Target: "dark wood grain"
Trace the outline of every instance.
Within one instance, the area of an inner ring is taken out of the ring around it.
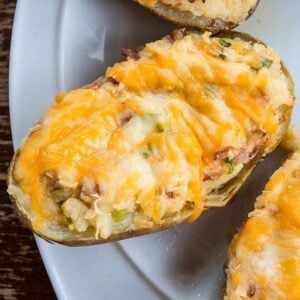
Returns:
[[[10,43],[12,24],[16,1],[8,0],[0,0],[0,299],[55,299],[54,293],[48,278],[32,235],[29,231],[22,226],[14,212],[6,191],[6,175],[9,162],[13,154],[9,117],[8,94],[8,76],[9,54]]]

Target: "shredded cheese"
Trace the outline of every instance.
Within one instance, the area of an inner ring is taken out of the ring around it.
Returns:
[[[88,203],[84,189],[86,182],[98,192],[97,205],[91,205],[83,217],[89,225],[96,228],[97,235],[108,237],[114,230],[111,214],[113,209],[127,209],[128,215],[136,213],[137,224],[161,224],[168,216],[180,213],[188,207],[190,220],[195,220],[203,211],[203,198],[221,182],[225,182],[238,174],[243,165],[237,164],[238,169],[228,172],[223,161],[217,162],[223,174],[223,181],[211,180],[211,184],[203,185],[204,171],[216,165],[216,150],[230,148],[252,151],[254,146],[249,142],[252,133],[259,129],[266,133],[269,148],[273,146],[279,128],[280,106],[294,104],[282,71],[278,54],[265,46],[256,47],[239,39],[229,40],[232,47],[222,48],[220,38],[212,38],[208,32],[201,36],[191,33],[173,42],[166,39],[147,44],[137,60],[131,59],[117,64],[107,70],[106,77],[114,79],[117,83],[107,82],[97,89],[82,88],[58,95],[55,102],[44,115],[37,129],[30,135],[22,146],[13,174],[24,192],[29,196],[34,211],[43,219],[51,219],[47,203],[53,202],[41,179],[48,172],[55,174],[58,185],[73,191],[73,197],[80,198],[80,188],[83,192],[82,199]],[[260,70],[253,70],[252,64],[259,65],[260,58],[267,56],[273,61],[268,69],[262,66]],[[271,92],[276,84],[276,98]],[[263,73],[265,84],[259,82]],[[72,215],[68,206],[65,211]],[[221,51],[227,58],[220,57]],[[137,213],[138,208],[142,210],[141,214]],[[98,227],[106,226],[107,230]]]

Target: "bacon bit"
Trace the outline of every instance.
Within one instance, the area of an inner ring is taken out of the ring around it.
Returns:
[[[119,83],[119,82],[115,80],[115,79],[111,77],[107,77],[104,81],[103,79],[97,80],[91,83],[84,86],[83,88],[86,89],[92,89],[96,90],[101,88],[106,82],[113,83],[111,84],[118,85]]]
[[[252,130],[250,133],[250,137],[254,139],[258,139],[260,140],[266,137],[266,133],[263,131],[259,129],[254,129],[256,130]]]
[[[246,164],[256,156],[264,144],[266,139],[266,135],[263,131],[259,130],[255,130],[251,132],[249,137],[250,143],[254,145],[255,146],[251,149],[247,150],[243,148],[242,147],[232,160],[235,162]]]
[[[300,169],[298,169],[294,171],[293,174],[294,177],[300,177]]]
[[[219,161],[226,159],[228,156],[228,152],[234,148],[230,146],[226,146],[228,147],[221,148],[218,150],[216,152],[214,156],[214,160],[218,160]]]
[[[250,284],[247,292],[247,296],[251,298],[255,295],[256,291],[256,287],[252,284]]]
[[[112,77],[108,77],[107,80],[109,82],[115,85],[118,85],[120,83]]]
[[[39,119],[34,125],[33,127],[29,129],[30,134],[31,133],[35,133],[33,132],[40,130],[42,128],[42,124],[43,120],[41,119]]]
[[[249,157],[249,152],[247,152],[247,150],[243,148],[241,148],[238,153],[237,153],[233,159],[234,162],[239,163],[245,164],[250,160]]]
[[[53,179],[57,179],[57,177],[55,173],[51,171],[47,171],[47,173],[46,171],[44,175],[48,178]]]
[[[261,130],[257,129],[259,130],[255,130],[250,133],[251,135],[250,139],[251,138],[253,142],[253,143],[255,146],[251,152],[249,156],[251,160],[255,155],[256,155],[265,143],[267,139],[267,134]]]
[[[263,145],[263,143],[261,143],[261,144],[255,147],[251,152],[249,156],[249,160],[252,160],[258,153],[262,147]]]
[[[254,100],[259,104],[264,105],[268,104],[268,100],[264,97],[259,97]]]
[[[165,193],[169,198],[173,199],[174,197],[174,192],[172,191],[166,191]]]
[[[98,183],[97,188],[98,188],[97,191],[99,195],[103,195],[105,191],[105,190],[102,184],[100,183]]]
[[[119,120],[121,125],[123,125],[129,122],[132,117],[133,117],[134,113],[131,111],[129,110],[128,110],[121,112],[119,115]]]
[[[210,180],[214,180],[218,178],[222,175],[224,171],[222,167],[220,166],[216,166],[216,167],[204,170],[204,176],[203,180],[205,181]]]
[[[136,60],[140,58],[139,54],[134,51],[131,49],[122,48],[121,51],[122,55],[126,57],[128,59],[132,59]]]
[[[261,130],[258,129],[256,130],[251,131],[248,137],[249,143],[255,146],[252,151],[252,152],[257,148],[259,148],[259,150],[266,141],[267,139],[267,134]]]
[[[179,29],[181,30],[176,30],[171,33],[170,33],[169,37],[170,35],[170,37],[173,41],[180,40],[185,36],[185,29]]]
[[[97,81],[93,82],[89,84],[84,87],[86,89],[94,89],[96,90],[100,88],[104,83],[103,81]]]
[[[262,142],[261,144],[254,147],[252,151],[248,152],[247,151],[246,149],[242,148],[238,153],[233,159],[234,162],[239,163],[245,164],[252,160],[257,154],[261,148],[261,147],[263,144]]]
[[[45,117],[43,117],[39,118],[36,122],[35,125],[42,125],[44,118]]]
[[[49,188],[49,187],[54,188],[58,186],[58,179],[55,173],[51,171],[47,171],[41,176],[41,180],[42,184]]]
[[[222,148],[216,151],[215,155],[214,156],[214,160],[221,161],[225,160],[229,155],[228,156],[229,151],[234,151],[235,154],[232,160],[237,163],[247,164],[245,163],[247,163],[255,157],[260,150],[261,148],[264,144],[266,140],[266,133],[260,130],[254,130],[249,133],[249,137],[248,137],[250,145],[254,145],[254,147],[249,149],[248,150],[244,148],[236,149],[230,146]]]

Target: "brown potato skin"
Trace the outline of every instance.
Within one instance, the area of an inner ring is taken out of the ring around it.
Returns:
[[[134,2],[138,2],[140,5],[145,7],[151,11],[156,15],[162,18],[179,26],[184,27],[188,27],[197,29],[210,31],[214,33],[222,31],[227,31],[231,30],[236,27],[242,22],[246,20],[252,16],[256,9],[260,1],[261,0],[257,0],[256,6],[249,10],[248,14],[246,18],[237,23],[229,22],[219,18],[214,19],[201,16],[196,16],[190,12],[184,12],[177,9],[166,4],[158,3],[152,8],[147,7],[142,4],[137,1],[139,0],[133,0]]]
[[[73,239],[59,240],[47,237],[47,232],[36,232],[33,228],[32,222],[28,216],[22,210],[18,205],[17,199],[10,196],[14,208],[23,224],[34,233],[50,243],[54,242],[69,246],[85,246],[105,243],[143,235],[161,231],[169,228],[186,221],[187,217],[164,225],[155,225],[154,227],[124,232],[112,235],[106,239],[97,239],[92,235],[92,236]],[[218,205],[211,205],[204,200],[205,210],[215,207],[221,207],[226,205],[249,176],[259,161],[277,147],[283,136],[279,136],[276,145],[267,153],[265,153],[263,147],[255,158],[246,165],[240,175],[233,179],[225,188],[225,192],[221,190],[220,198],[224,198],[222,202]],[[231,31],[232,32],[220,32],[214,36],[233,38],[237,37],[246,41],[250,41],[266,45],[250,35],[244,33]],[[18,156],[19,150],[17,150],[9,166],[7,184],[17,186],[17,183],[14,178],[13,173],[14,166]],[[284,130],[282,130],[283,134],[286,132],[290,122],[292,107],[284,106],[283,111],[283,116],[282,125]],[[203,33],[199,31],[186,31],[184,28],[173,32],[164,38],[171,40],[181,39],[185,35],[192,32],[199,34]],[[289,89],[294,96],[294,85],[293,80],[285,65],[281,62],[283,71],[289,82]],[[101,77],[92,83],[85,86],[82,88],[99,88],[106,79]],[[225,197],[221,194],[224,193]]]

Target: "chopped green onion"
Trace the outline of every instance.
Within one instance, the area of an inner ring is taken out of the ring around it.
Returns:
[[[261,60],[262,66],[268,68],[270,68],[273,63],[273,60],[269,59],[270,58],[263,57]]]
[[[52,190],[50,193],[52,199],[58,202],[64,200],[65,196],[64,198],[64,190],[62,188],[59,188]]]
[[[203,91],[207,97],[211,97],[213,98],[217,97],[218,93],[218,88],[213,84],[207,84],[203,85]]]
[[[136,212],[141,213],[143,212],[143,209],[140,204],[136,204],[135,207]]]
[[[184,204],[184,208],[183,206],[182,211],[190,210],[194,208],[195,204],[194,202],[188,201]]]
[[[234,165],[233,160],[232,160],[228,158],[227,159],[226,157],[225,162],[227,169],[227,174],[231,174],[232,173],[234,169]]]
[[[148,159],[150,155],[150,153],[145,151],[143,153],[142,151],[142,156],[146,159]]]
[[[231,45],[232,44],[224,39],[220,39],[219,41],[220,45],[222,45],[224,47],[230,47]]]
[[[73,220],[69,217],[67,217],[65,218],[67,223],[70,224],[74,223],[73,222]]]
[[[257,67],[250,66],[250,70],[251,69],[257,72],[258,70],[259,72],[260,68],[255,68]]]
[[[152,119],[157,117],[157,114],[151,113],[146,113],[139,115],[142,119],[147,120],[154,120]]]
[[[220,55],[219,53],[219,57],[223,59],[224,60],[226,60],[226,54],[225,56],[222,52]]]
[[[115,222],[122,221],[125,217],[127,213],[127,209],[116,210],[116,209],[112,211],[111,214],[112,217]]]
[[[64,203],[64,200],[60,200],[62,201],[58,201],[57,204],[60,208],[61,208]]]
[[[156,126],[156,131],[160,133],[163,132],[164,132],[164,127],[162,123],[157,123]]]
[[[144,158],[147,159],[153,154],[153,148],[151,144],[148,144],[146,149],[143,151],[141,153]]]

